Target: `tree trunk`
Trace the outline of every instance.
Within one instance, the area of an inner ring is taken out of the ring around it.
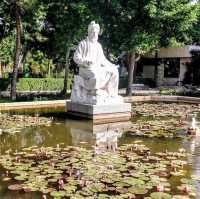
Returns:
[[[157,88],[158,84],[157,86],[158,80],[158,53],[156,50],[155,54],[155,58],[154,56],[155,62],[154,76],[155,85]]]
[[[62,95],[66,95],[67,93],[67,88],[68,84],[67,83],[68,79],[69,67],[69,62],[70,48],[67,48],[66,56],[65,69],[64,84],[63,90],[61,92]]]
[[[133,74],[133,83],[136,81],[137,71],[138,64],[136,60],[135,61],[135,62]]]
[[[132,95],[132,91],[133,77],[134,73],[135,61],[135,53],[133,52],[131,53],[129,53],[128,58],[128,83],[127,92],[126,92],[128,96],[131,96]]]
[[[15,4],[15,12],[16,28],[16,41],[15,52],[14,61],[13,72],[11,86],[11,100],[16,100],[16,86],[18,70],[19,60],[20,62],[21,45],[21,20],[18,6],[16,5],[16,1]]]

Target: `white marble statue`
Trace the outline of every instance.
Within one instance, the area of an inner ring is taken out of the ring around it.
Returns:
[[[118,95],[118,88],[119,78],[117,66],[108,61],[104,55],[103,50],[101,45],[98,41],[98,37],[100,30],[99,24],[96,24],[93,20],[88,27],[88,37],[80,42],[74,54],[74,61],[78,64],[79,68],[79,75],[74,76],[74,83],[71,96],[71,101],[76,103],[98,105],[118,103],[123,103],[122,97]]]

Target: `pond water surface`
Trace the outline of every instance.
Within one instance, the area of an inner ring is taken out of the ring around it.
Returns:
[[[43,116],[52,117],[53,121],[51,124],[40,126],[32,127],[28,127],[22,130],[13,134],[11,133],[3,133],[0,137],[0,153],[5,154],[9,150],[16,151],[20,151],[22,148],[32,146],[45,146],[43,147],[51,146],[55,147],[59,145],[71,146],[79,146],[87,148],[91,150],[97,141],[102,142],[103,139],[116,145],[116,141],[119,146],[123,144],[132,143],[136,141],[140,141],[154,152],[162,152],[166,150],[171,151],[176,151],[181,148],[185,148],[189,154],[187,157],[187,161],[190,163],[187,166],[187,172],[185,176],[197,175],[200,176],[200,141],[199,137],[190,139],[188,137],[174,138],[148,138],[136,136],[128,133],[125,134],[117,133],[117,137],[112,130],[113,126],[108,128],[104,126],[102,132],[99,128],[95,129],[89,121],[71,119],[66,116],[63,109],[56,109],[52,110],[44,109],[42,110],[33,110],[25,112],[23,111],[17,111],[18,114],[42,115]],[[5,172],[3,168],[1,168],[0,173],[0,199],[37,199],[41,198],[41,193],[31,193],[13,192],[8,190],[7,187],[11,182],[3,182],[2,180],[5,176]],[[175,177],[171,182],[173,186],[180,184],[180,179]],[[137,122],[137,117],[134,117],[133,123]],[[178,120],[180,118],[174,118],[174,120]],[[198,188],[200,191],[200,187],[198,183]],[[109,130],[111,135],[109,138]],[[200,197],[196,196],[195,198],[200,198]],[[153,119],[149,116],[150,120]]]

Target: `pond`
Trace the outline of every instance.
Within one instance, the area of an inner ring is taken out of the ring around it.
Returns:
[[[0,158],[1,167],[0,172],[0,198],[4,199],[57,198],[109,198],[149,198],[172,198],[170,195],[178,195],[174,198],[200,198],[196,194],[200,189],[200,172],[199,168],[200,160],[200,139],[197,137],[188,137],[185,133],[191,119],[195,114],[197,122],[200,120],[199,113],[199,106],[186,104],[148,103],[143,104],[138,103],[133,105],[133,118],[131,122],[99,125],[94,126],[88,121],[83,121],[68,118],[63,109],[49,109],[1,113]],[[30,190],[30,173],[34,173],[34,169],[36,173],[32,177],[40,186],[40,190],[34,185]],[[10,191],[17,189],[15,184],[22,184],[26,184],[26,188],[19,187],[19,191]],[[46,179],[51,186],[47,187],[42,176],[49,175]],[[99,170],[104,169],[104,176],[100,175]],[[81,177],[76,175],[84,170]],[[26,163],[27,169],[21,168],[22,164],[24,168]],[[83,181],[88,183],[82,187]],[[36,172],[39,168],[44,170]],[[193,190],[195,185],[197,191]],[[48,170],[53,167],[55,169]],[[94,180],[91,176],[95,176]],[[42,167],[41,165],[49,168]]]

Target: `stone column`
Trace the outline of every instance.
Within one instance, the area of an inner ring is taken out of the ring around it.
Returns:
[[[180,67],[179,80],[182,81],[183,81],[185,74],[185,73],[187,70],[186,64],[185,64],[184,60],[180,60]]]
[[[161,65],[158,65],[157,71],[156,86],[158,87],[163,85],[164,75],[164,64],[159,64]]]

